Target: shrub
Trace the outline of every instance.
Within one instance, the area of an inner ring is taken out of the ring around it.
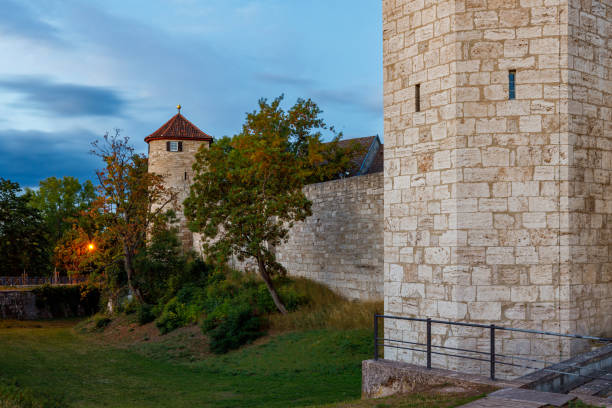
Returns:
[[[187,285],[178,292],[176,296],[169,301],[164,307],[160,317],[156,324],[163,335],[180,327],[197,322],[198,318],[204,309],[205,299],[206,295],[203,289],[192,285]]]
[[[155,320],[156,316],[154,312],[154,306],[147,304],[140,304],[136,307],[138,323],[141,325],[147,324]]]
[[[97,329],[104,329],[113,320],[107,316],[102,314],[98,314],[93,316],[94,327]]]
[[[243,344],[249,343],[263,335],[263,320],[261,317],[254,315],[251,305],[244,303],[232,305],[222,320],[214,327],[213,320],[207,320],[203,327],[204,331],[209,335],[209,345],[212,352],[219,354],[225,353],[230,350],[239,348]]]
[[[140,306],[139,302],[137,300],[133,299],[131,300],[127,300],[122,306],[122,311],[127,315],[129,315],[137,312]]]
[[[91,315],[97,312],[99,308],[100,296],[100,290],[96,286],[85,284],[74,286],[58,286],[44,285],[33,290],[36,297],[36,304],[39,309],[47,310],[51,315],[51,317],[65,317]]]

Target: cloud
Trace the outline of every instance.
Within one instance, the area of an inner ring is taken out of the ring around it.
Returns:
[[[310,79],[295,77],[287,75],[270,73],[258,73],[255,75],[256,79],[257,79],[273,83],[285,85],[302,86],[311,86],[316,82]]]
[[[12,79],[0,80],[0,87],[18,94],[23,98],[17,103],[22,107],[32,108],[48,112],[55,115],[67,117],[85,116],[89,115],[96,116],[110,116],[120,114],[125,103],[122,97],[112,89],[100,87],[72,84],[54,83],[40,77],[17,77]]]
[[[382,92],[376,92],[373,90],[369,90],[362,88],[356,89],[337,89],[335,90],[321,89],[313,91],[313,100],[319,101],[323,104],[330,104],[359,111],[370,114],[378,115],[382,115],[383,105],[382,96]]]
[[[0,157],[0,174],[5,178],[18,182],[24,187],[36,186],[40,180],[53,176],[59,177],[68,176],[74,176],[80,180],[91,179],[95,178],[95,169],[102,166],[97,157],[90,154],[90,143],[100,136],[86,130],[73,130],[64,132],[23,131],[10,129],[0,131],[0,142],[3,146],[3,153]]]
[[[9,35],[17,36],[38,42],[42,41],[47,43],[51,43],[56,45],[66,43],[60,38],[58,30],[53,26],[38,17],[32,10],[25,6],[26,2],[18,2],[10,0],[0,0],[0,8],[2,11],[0,14],[0,32]]]

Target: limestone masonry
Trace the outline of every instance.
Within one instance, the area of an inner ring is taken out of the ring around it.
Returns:
[[[278,260],[285,266],[291,275],[306,277],[325,284],[337,292],[350,299],[373,300],[383,299],[383,173],[370,174],[310,185],[304,189],[306,195],[312,203],[312,216],[294,226],[290,232],[288,242],[274,249]]]
[[[385,123],[384,264],[385,313],[456,320],[592,335],[612,335],[612,268],[610,248],[612,233],[612,3],[608,1],[582,0],[384,0],[384,119]],[[498,340],[498,352],[544,358],[568,356],[580,352],[580,343],[536,340],[532,337],[507,336]],[[488,336],[480,330],[442,329],[434,334],[434,344],[488,351]],[[385,325],[385,335],[406,341],[425,342],[424,324],[389,325]],[[386,348],[385,358],[422,363],[424,354]],[[479,371],[481,366],[460,360],[436,358],[433,366]]]

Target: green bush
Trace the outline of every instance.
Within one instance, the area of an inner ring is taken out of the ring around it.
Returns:
[[[213,320],[206,320],[203,326],[204,331],[209,335],[209,345],[212,352],[219,354],[225,353],[232,349],[236,349],[243,345],[251,342],[260,337],[265,333],[263,329],[263,319],[259,316],[254,315],[252,306],[246,303],[232,304],[224,318],[214,327]]]
[[[131,299],[133,300],[127,301],[122,305],[122,311],[127,315],[133,314],[137,312],[140,306],[140,303],[135,299]]]
[[[156,316],[154,312],[154,306],[147,304],[139,304],[136,309],[138,322],[141,326],[142,325],[149,323],[155,320]]]
[[[204,333],[210,335],[210,349],[216,353],[223,353],[236,348],[259,337],[265,333],[266,315],[275,313],[277,309],[265,284],[252,275],[220,268],[212,270],[204,268],[202,263],[200,272],[196,273],[191,283],[184,283],[174,296],[152,310],[160,314],[155,323],[163,335],[180,327],[201,321],[201,327]],[[309,302],[309,298],[296,289],[294,281],[282,277],[274,282],[280,297],[289,311],[293,311]],[[195,279],[196,274],[200,279]]]
[[[97,312],[99,308],[100,296],[100,291],[98,287],[86,284],[72,286],[58,286],[44,285],[33,290],[36,297],[36,304],[39,309],[46,310],[54,317],[88,316]]]
[[[98,314],[93,316],[94,327],[97,329],[104,329],[113,320],[107,316],[102,314]]]
[[[187,285],[178,292],[176,296],[169,301],[164,307],[161,315],[156,324],[162,333],[165,334],[176,329],[196,322],[204,309],[205,298],[206,296],[203,289],[192,285]]]

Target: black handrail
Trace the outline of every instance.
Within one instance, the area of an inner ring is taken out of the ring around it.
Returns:
[[[504,354],[496,354],[495,345],[496,330],[509,331],[553,336],[569,338],[593,340],[601,342],[612,343],[612,338],[607,338],[592,336],[573,334],[567,334],[529,329],[519,329],[500,326],[492,324],[488,325],[475,323],[459,322],[439,320],[428,318],[406,317],[374,314],[374,360],[378,360],[379,356],[378,350],[380,346],[427,353],[427,368],[431,370],[431,355],[435,354],[486,362],[489,362],[490,379],[495,380],[495,370],[496,364],[536,369],[536,367],[525,366],[501,361],[497,361],[496,356],[504,358],[516,358],[522,360],[547,363],[545,360],[529,359],[520,357],[515,357]],[[441,324],[489,329],[490,347],[489,352],[442,346],[432,345],[432,339],[431,330],[432,324]],[[392,319],[421,322],[425,322],[427,338],[426,343],[421,343],[402,340],[390,339],[378,336],[379,328],[378,318],[387,319]],[[454,354],[432,351],[432,347],[480,354],[489,355],[488,359],[458,355]],[[415,346],[425,346],[427,349],[400,346],[389,342],[405,344]],[[568,373],[562,372],[563,374],[574,375],[578,375],[589,378],[591,377],[573,373]],[[557,370],[552,370],[544,368],[543,370],[557,372]],[[378,342],[382,339],[382,345]]]

